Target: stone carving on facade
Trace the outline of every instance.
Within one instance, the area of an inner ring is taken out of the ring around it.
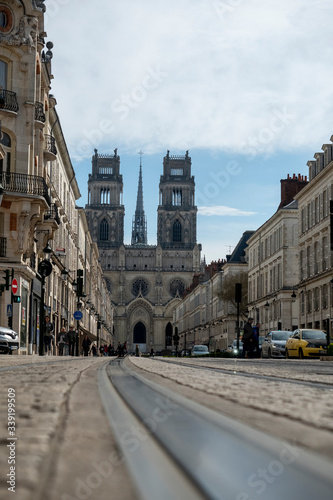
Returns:
[[[35,10],[41,12],[45,12],[46,10],[46,6],[44,5],[44,1],[46,0],[32,0],[32,5],[34,9]]]
[[[22,211],[19,217],[18,224],[18,232],[17,243],[18,247],[17,248],[18,252],[24,253],[26,248],[27,242],[29,237],[30,221],[30,216],[29,218],[30,212],[28,211]]]
[[[36,43],[38,22],[37,18],[33,17],[24,16],[19,23],[19,27],[16,33],[10,35],[0,34],[0,42],[9,45],[17,46],[26,45],[28,46],[28,52],[31,53],[32,49],[36,47]]]

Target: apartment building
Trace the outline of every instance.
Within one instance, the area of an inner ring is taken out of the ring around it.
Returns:
[[[299,261],[298,265],[299,277],[297,292],[299,303],[299,323],[301,327],[327,329],[327,319],[332,317],[333,296],[332,291],[332,231],[330,213],[333,197],[333,144],[329,143],[322,146],[322,152],[315,153],[314,160],[308,161],[309,173],[309,183],[295,198],[299,206],[298,223],[298,251]]]
[[[248,247],[247,252],[249,265],[248,272],[248,304],[249,316],[253,317],[255,322],[261,324],[260,334],[264,335],[274,329],[292,330],[299,325],[298,312],[298,298],[296,293],[298,282],[298,215],[299,211],[298,202],[293,199],[297,194],[303,191],[307,184],[307,178],[300,175],[281,179],[281,202],[277,211],[253,235],[248,241]]]
[[[90,298],[96,310],[85,315],[76,324],[80,331],[89,331],[94,339],[100,329],[100,338],[111,339],[112,325],[112,307],[106,283],[102,278],[98,250],[86,233],[85,239],[80,237],[81,232],[88,231],[87,222],[76,207],[76,202],[81,196],[56,108],[56,98],[51,94],[53,46],[44,30],[45,3],[40,0],[22,0],[18,2],[3,0],[0,6],[0,118],[1,122],[0,149],[0,275],[17,281],[17,292],[13,294],[10,285],[6,288],[4,279],[0,288],[0,325],[5,326],[9,324],[20,336],[20,354],[38,353],[42,318],[48,313],[55,325],[56,338],[61,327],[73,322],[73,313],[77,310],[79,301],[75,284],[79,270],[83,271],[83,278],[87,280],[86,265],[91,269],[91,261],[95,265],[93,277],[97,280],[98,296]],[[89,244],[92,252],[88,263],[87,250]],[[51,266],[44,265],[49,254]],[[81,296],[87,295],[85,289]]]

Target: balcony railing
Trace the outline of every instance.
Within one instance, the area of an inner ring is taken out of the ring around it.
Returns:
[[[45,181],[42,177],[18,173],[14,173],[0,172],[0,182],[3,188],[7,194],[11,192],[16,193],[39,196],[45,197],[44,198],[49,205],[51,205],[51,201],[48,193],[48,189]]]
[[[35,120],[40,122],[45,123],[45,119],[46,120],[44,111],[43,104],[39,102],[36,101],[35,106]]]
[[[16,93],[8,90],[0,89],[0,109],[9,110],[9,111],[18,112],[19,108],[17,100]]]
[[[55,138],[52,136],[48,135],[44,135],[44,150],[54,155],[57,155],[57,151],[55,143]]]
[[[58,212],[57,206],[54,203],[46,213],[44,213],[44,220],[55,220],[59,226],[60,224],[60,218]]]
[[[4,237],[0,237],[0,257],[6,257],[7,243],[7,239]]]

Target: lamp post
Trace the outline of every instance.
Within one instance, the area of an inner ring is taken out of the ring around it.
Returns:
[[[39,345],[39,354],[41,357],[44,353],[44,310],[45,306],[44,302],[45,298],[45,278],[51,274],[52,270],[52,265],[50,261],[50,255],[53,251],[47,242],[47,246],[42,250],[45,255],[45,259],[40,262],[38,267],[38,271],[41,276],[42,280],[41,293],[40,312]]]

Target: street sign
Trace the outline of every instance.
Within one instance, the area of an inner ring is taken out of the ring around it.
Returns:
[[[12,317],[12,306],[13,305],[9,304],[7,306],[7,317]]]
[[[14,278],[12,281],[12,293],[15,295],[17,293],[18,289],[18,284],[16,279]]]
[[[75,320],[81,320],[83,316],[83,313],[80,311],[78,310],[74,312],[74,316],[73,314]]]

